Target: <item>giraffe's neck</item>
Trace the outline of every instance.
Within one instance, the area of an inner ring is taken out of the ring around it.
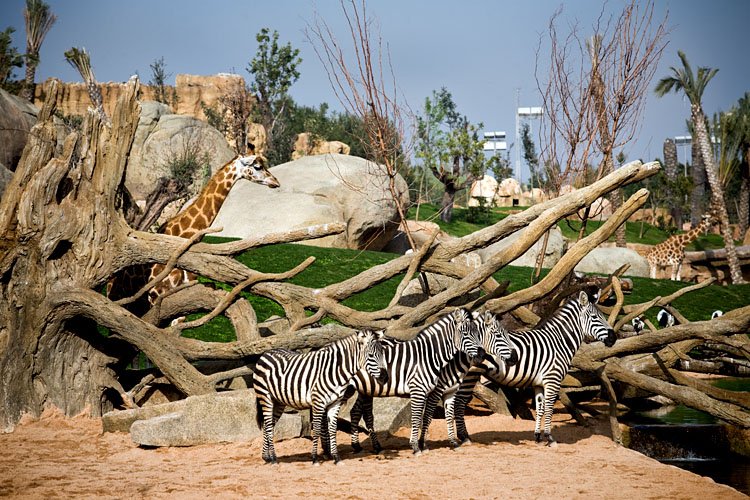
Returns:
[[[189,238],[198,231],[208,228],[214,220],[233,185],[237,179],[232,161],[215,173],[192,204],[185,210],[169,221],[165,227],[164,233],[185,238]]]
[[[683,248],[690,243],[696,239],[710,226],[710,221],[704,220],[697,226],[686,233],[682,235],[678,235],[678,242]]]

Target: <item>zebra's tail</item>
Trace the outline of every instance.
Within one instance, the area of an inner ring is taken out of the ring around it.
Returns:
[[[258,427],[262,432],[264,428],[263,423],[263,410],[259,400],[256,395],[256,413],[255,417],[256,423]]]

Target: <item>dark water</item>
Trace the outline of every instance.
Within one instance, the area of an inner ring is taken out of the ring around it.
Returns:
[[[715,482],[728,485],[745,494],[750,496],[750,458],[729,453],[726,438],[715,418],[711,415],[681,405],[651,411],[633,412],[621,420],[631,426],[631,448],[664,463],[676,466],[700,475],[712,478]],[[739,384],[739,390],[747,390],[747,378]],[[734,382],[729,381],[723,384],[728,390]]]

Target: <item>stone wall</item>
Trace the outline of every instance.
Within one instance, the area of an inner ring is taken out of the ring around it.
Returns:
[[[208,106],[215,105],[221,95],[240,84],[244,85],[244,80],[241,75],[222,73],[210,76],[178,74],[175,80],[175,86],[167,86],[167,95],[171,96],[176,90],[177,101],[174,112],[178,114],[188,115],[205,121],[205,116],[201,107],[201,101]],[[92,106],[85,83],[65,83],[58,106],[62,113],[68,115],[85,115],[88,108]],[[123,93],[126,87],[126,83],[113,82],[100,83],[105,112],[111,116],[118,97]],[[49,81],[36,85],[34,103],[38,108],[43,104]],[[140,101],[155,100],[155,87],[142,84]]]

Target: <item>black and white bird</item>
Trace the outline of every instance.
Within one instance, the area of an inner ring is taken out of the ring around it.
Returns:
[[[633,327],[634,331],[636,334],[640,334],[646,326],[644,321],[642,317],[638,316],[631,320],[631,324]]]
[[[658,312],[656,319],[658,323],[661,328],[671,327],[675,325],[676,321],[674,316],[670,312],[663,308]]]
[[[723,315],[723,311],[719,310],[715,310],[711,315],[711,318],[712,320],[717,318]]]

